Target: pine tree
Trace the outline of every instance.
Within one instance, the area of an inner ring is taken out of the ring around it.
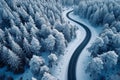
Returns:
[[[21,22],[21,20],[19,14],[17,12],[13,11],[12,13],[15,19],[13,19],[16,25],[19,26],[20,26]]]
[[[48,56],[49,60],[49,67],[52,67],[54,63],[58,60],[57,56],[54,54],[52,53]]]
[[[104,70],[103,64],[104,64],[102,60],[100,59],[102,58],[95,57],[97,58],[93,58],[92,60],[89,64],[86,71],[89,73],[90,73],[91,76],[93,80],[101,80],[101,77],[102,75],[101,76],[102,72],[103,68]]]
[[[71,40],[71,36],[70,25],[66,24],[64,24],[63,30],[62,34],[63,33],[65,38],[69,43]]]
[[[13,71],[18,71],[21,64],[20,59],[15,53],[10,50],[8,50],[8,56],[7,63]]]
[[[28,41],[26,38],[24,38],[23,43],[23,47],[25,54],[26,52],[26,57],[31,58],[32,56],[32,55],[29,42]]]
[[[37,37],[37,32],[38,34],[39,30],[37,27],[31,27],[31,28],[30,32],[32,36]]]
[[[105,25],[107,23],[111,25],[111,23],[115,21],[115,17],[112,11],[111,13],[107,13],[104,18],[103,21]]]
[[[37,12],[36,11],[35,18],[35,22],[36,26],[40,29],[43,23],[44,25],[45,23],[45,21],[43,17],[40,17],[39,13]]]
[[[0,31],[0,41],[1,43],[4,39],[5,34],[3,30],[1,28]]]
[[[22,33],[23,38],[24,36],[28,41],[32,40],[30,38],[30,35],[25,26],[21,23],[20,28],[20,29]]]
[[[44,24],[41,26],[40,35],[44,38],[48,37],[48,35],[50,35],[52,31],[50,26],[48,26]]]
[[[28,8],[29,13],[28,11],[28,13],[32,16],[34,16],[34,8],[33,10],[31,3]]]
[[[41,76],[39,74],[40,68],[44,63],[44,59],[41,57],[34,55],[33,56],[30,61],[29,63],[31,72],[32,72],[32,74],[36,76],[37,75]]]
[[[22,34],[20,30],[17,26],[13,25],[12,26],[10,29],[11,34],[14,36],[15,37],[13,37],[16,42],[20,44],[22,40]]]
[[[18,56],[23,59],[25,58],[25,54],[23,52],[21,47],[13,40],[11,40],[10,46],[13,52]]]
[[[33,37],[32,36],[31,46],[32,47],[30,47],[33,54],[35,54],[39,55],[40,54],[40,50],[41,46],[40,43],[37,38]]]
[[[115,68],[115,66],[117,63],[118,59],[118,55],[113,51],[109,51],[105,53],[104,53],[99,56],[102,60],[104,64],[105,69],[106,71],[110,71],[114,66]]]
[[[43,75],[45,71],[46,72],[49,72],[49,67],[45,65],[43,66],[41,66],[40,70],[40,74]]]
[[[56,42],[56,47],[55,45],[57,53],[60,54],[64,54],[65,49],[66,47],[64,35],[60,32],[58,32],[55,28],[53,31],[53,35],[55,36]]]
[[[15,10],[16,8],[16,6],[17,0],[5,0],[11,9]]]
[[[29,18],[29,16],[27,12],[25,11],[23,7],[21,7],[18,9],[17,10],[21,18],[22,23],[28,22]]]
[[[49,73],[45,72],[41,80],[57,80],[57,78],[56,78]]]
[[[97,38],[90,48],[88,49],[90,53],[91,51],[91,56],[95,57],[99,54],[102,54],[100,52],[100,48],[103,47],[104,43],[102,38]]]
[[[55,37],[53,35],[49,35],[48,38],[45,39],[43,43],[45,44],[43,45],[45,49],[45,50],[52,51],[54,50],[55,44]]]
[[[3,46],[2,49],[2,53],[0,54],[1,60],[4,64],[7,64],[8,50],[9,49],[5,46]]]

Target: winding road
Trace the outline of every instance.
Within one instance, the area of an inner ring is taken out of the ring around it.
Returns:
[[[90,30],[86,25],[75,20],[73,19],[75,18],[72,18],[69,16],[71,12],[72,14],[73,10],[70,11],[66,14],[67,18],[74,22],[78,24],[85,29],[86,33],[85,39],[83,41],[77,48],[73,54],[70,60],[68,68],[68,80],[76,80],[76,67],[78,59],[82,51],[88,43],[90,41],[91,35],[91,31]],[[82,66],[82,65],[81,64],[81,66]]]

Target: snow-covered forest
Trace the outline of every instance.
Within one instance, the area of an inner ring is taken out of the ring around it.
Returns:
[[[104,28],[102,32],[93,43],[89,49],[88,49],[91,54],[91,58],[92,58],[90,62],[86,71],[88,73],[89,73],[92,78],[92,80],[118,80],[120,79],[119,75],[120,71],[120,37],[120,2],[118,1],[112,0],[104,1],[95,0],[97,1],[92,0],[94,1],[81,1],[79,5],[74,7],[74,13],[75,15],[79,15],[80,18],[83,18],[89,20],[89,21],[92,25],[97,27],[98,26],[102,26]]]
[[[33,75],[33,77],[37,78],[39,80],[57,80],[49,73],[51,73],[49,69],[56,60],[58,59],[59,55],[63,55],[65,49],[70,41],[76,37],[76,33],[75,32],[77,28],[73,26],[72,26],[67,22],[65,22],[62,16],[62,7],[60,3],[56,0],[0,0],[0,67],[7,67],[5,71],[10,71],[14,73],[15,74],[24,73],[26,69],[30,69]],[[0,72],[0,80],[12,80],[12,76],[7,76],[3,73],[2,75]],[[43,58],[43,56],[45,56],[48,58]]]
[[[91,79],[88,78],[87,80],[120,80],[120,0],[0,0],[0,80],[62,80],[63,77],[56,73],[66,74],[61,72],[68,72],[69,63],[70,63],[72,56],[79,45],[82,44],[82,39],[86,34],[80,26],[84,25],[77,25],[66,19],[65,16],[68,18],[67,14],[73,9],[73,13],[70,15],[71,17],[76,16],[79,24],[83,19],[84,24],[90,29],[92,34],[95,33],[91,30],[99,29],[98,27],[103,30],[100,33],[96,31],[99,35],[97,37],[92,35],[95,39],[92,43],[88,43],[91,47],[83,49],[87,50],[80,53],[80,57],[82,53],[89,52],[90,56],[87,56],[89,60],[88,63],[81,63],[87,65],[85,70],[85,74],[88,74]],[[88,26],[92,24],[93,29]],[[67,71],[63,67],[67,66]],[[56,70],[60,67],[60,71]],[[67,61],[68,59],[68,63],[65,63]],[[72,65],[76,67],[76,65]],[[84,80],[83,78],[80,79]],[[79,33],[76,32],[79,31]],[[90,42],[92,41],[87,41]]]

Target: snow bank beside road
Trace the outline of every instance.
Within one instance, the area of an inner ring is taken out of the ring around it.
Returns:
[[[100,27],[96,27],[94,28],[87,20],[81,19],[80,20],[79,16],[77,16],[72,13],[72,14],[69,15],[72,17],[76,20],[88,26],[88,27],[91,31],[92,35],[90,41],[87,45],[83,50],[79,57],[77,64],[76,70],[76,74],[77,80],[91,80],[88,74],[85,73],[86,68],[89,62],[90,56],[89,58],[90,54],[87,49],[88,49],[99,34],[102,30],[102,28]]]
[[[65,54],[61,56],[60,57],[57,63],[59,63],[53,67],[52,70],[52,74],[60,80],[67,80],[67,75],[69,62],[72,55],[76,49],[81,43],[84,39],[86,34],[85,30],[77,24],[71,21],[66,17],[66,13],[70,11],[72,9],[67,9],[69,10],[65,10],[63,13],[63,16],[65,20],[70,22],[71,25],[75,25],[78,26],[79,29],[76,31],[77,36],[75,40],[71,41],[68,45],[68,46],[65,51]]]
[[[69,44],[65,52],[65,55],[60,56],[60,57],[57,63],[59,63],[53,67],[52,70],[52,74],[58,78],[60,80],[67,80],[67,75],[69,62],[71,57],[75,50],[81,43],[84,39],[86,35],[86,33],[84,29],[79,25],[71,21],[66,17],[66,13],[70,11],[71,10],[73,9],[66,9],[68,8],[64,9],[63,14],[63,16],[65,20],[70,22],[71,25],[75,25],[78,26],[79,29],[78,29],[76,33],[77,33],[77,38],[71,42]],[[82,52],[78,60],[77,66],[76,70],[77,70],[76,72],[77,80],[90,80],[89,76],[85,73],[85,70],[87,65],[89,61],[89,57],[87,57],[91,54],[87,51],[87,49],[96,38],[97,35],[98,37],[98,35],[102,30],[103,29],[99,27],[95,28],[92,27],[89,22],[83,19],[81,19],[77,16],[73,14],[70,14],[70,16],[74,18],[76,20],[83,23],[89,27],[92,33],[92,36],[90,41],[83,51]]]

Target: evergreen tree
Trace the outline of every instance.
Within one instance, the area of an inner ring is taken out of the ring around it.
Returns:
[[[40,54],[40,50],[41,46],[40,43],[37,38],[33,37],[32,36],[31,47],[30,48],[33,54],[35,54],[39,55]]]
[[[41,80],[57,80],[57,78],[56,78],[49,73],[45,72]]]
[[[55,37],[53,35],[49,35],[48,38],[45,39],[43,43],[45,44],[43,45],[45,49],[49,51],[53,51],[55,46]]]
[[[33,75],[38,76],[36,75],[41,76],[39,74],[40,68],[44,63],[44,59],[41,57],[33,55],[33,56],[30,61],[29,64],[30,65],[30,69]]]
[[[91,76],[93,80],[101,80],[102,74],[101,76],[102,72],[103,68],[104,70],[103,64],[104,64],[102,60],[100,59],[102,58],[95,57],[97,58],[93,58],[91,62],[89,64],[86,71],[89,73],[90,73]]]
[[[23,47],[25,54],[26,52],[26,57],[31,58],[32,56],[32,55],[30,47],[31,47],[27,39],[25,38],[24,37],[23,43]]]
[[[57,53],[60,54],[64,54],[65,49],[66,47],[64,35],[60,32],[59,33],[56,29],[52,30],[55,31],[53,33],[56,39],[56,47],[55,45]]]
[[[10,50],[8,50],[7,65],[8,64],[13,71],[18,71],[20,67],[21,64],[20,59],[15,53]]]
[[[48,35],[50,35],[52,31],[50,26],[48,26],[44,24],[41,26],[40,35],[44,38],[48,37]]]

